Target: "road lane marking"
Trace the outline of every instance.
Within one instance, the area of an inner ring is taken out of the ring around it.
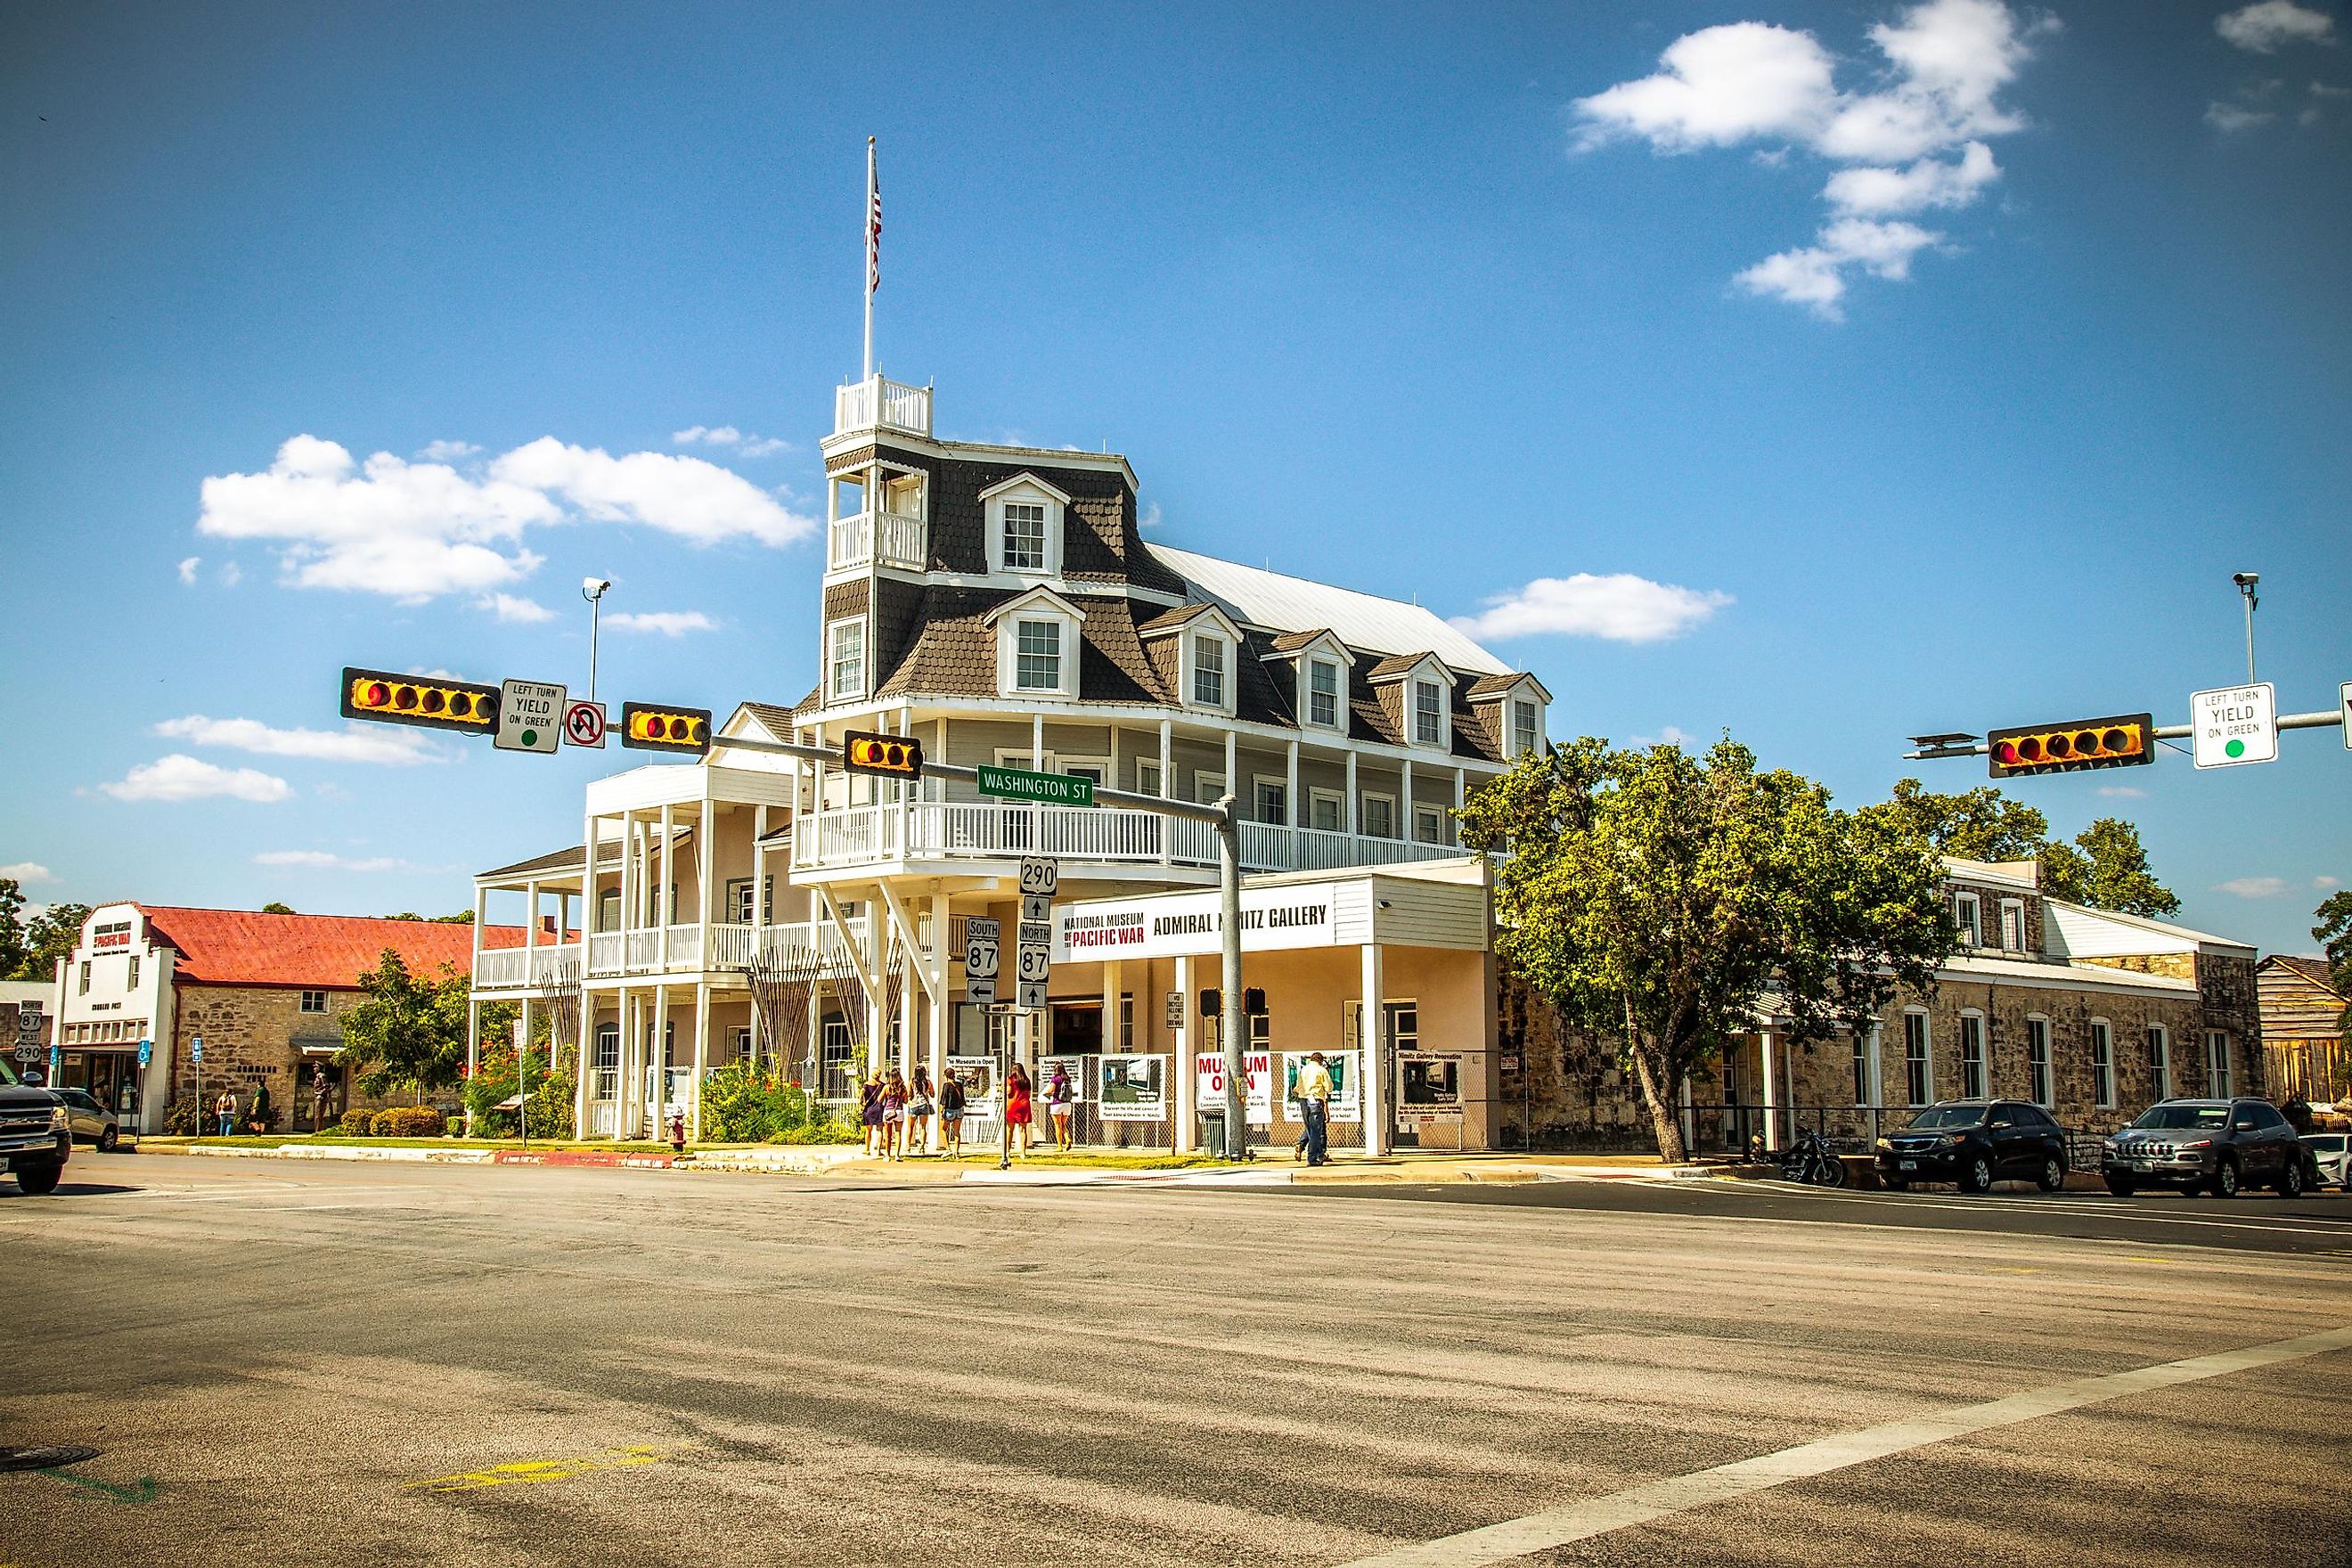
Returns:
[[[667,1457],[667,1450],[635,1445],[598,1455],[511,1462],[472,1472],[465,1472],[407,1483],[404,1489],[433,1495],[470,1491],[508,1485],[543,1483],[569,1479],[590,1472],[649,1464]]]
[[[1482,1568],[1768,1489],[1974,1434],[2119,1398],[2352,1348],[2352,1325],[2294,1338],[2112,1373],[2087,1376],[1985,1403],[1959,1406],[1839,1435],[1698,1472],[1673,1477],[1426,1542],[1405,1545],[1348,1563],[1342,1568]]]

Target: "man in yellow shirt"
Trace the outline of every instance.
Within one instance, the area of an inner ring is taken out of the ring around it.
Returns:
[[[1328,1102],[1333,1091],[1333,1083],[1322,1052],[1311,1052],[1297,1076],[1294,1090],[1303,1127],[1306,1159],[1309,1166],[1328,1163]]]

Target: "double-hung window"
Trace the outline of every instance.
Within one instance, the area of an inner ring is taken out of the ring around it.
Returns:
[[[141,972],[141,956],[135,953],[129,957],[125,987],[127,991],[135,991],[139,985]]]
[[[1286,784],[1281,782],[1262,779],[1255,782],[1255,820],[1263,824],[1287,825],[1288,819]]]
[[[1851,1039],[1853,1103],[1857,1106],[1869,1106],[1873,1101],[1870,1060],[1869,1039],[1867,1034],[1855,1034]]]
[[[1528,754],[1538,750],[1538,706],[1534,701],[1524,699],[1514,699],[1511,704],[1512,724],[1512,739],[1511,754],[1517,756]]]
[[[2146,1051],[2152,1097],[2158,1100],[2170,1098],[2172,1094],[2168,1031],[2163,1025],[2149,1025],[2146,1031]]]
[[[1982,945],[1979,904],[1977,894],[1964,892],[1954,895],[1954,917],[1960,934],[1961,945],[1971,948]]]
[[[1416,745],[1435,746],[1443,744],[1443,695],[1440,686],[1433,680],[1416,679],[1413,683],[1413,736]]]
[[[1003,505],[1003,563],[1007,571],[1041,572],[1047,568],[1046,532],[1046,508],[1043,502],[1007,501]]]
[[[1062,687],[1062,625],[1056,620],[1020,620],[1015,626],[1015,682],[1017,689],[1056,691]]]
[[[1980,1015],[1966,1014],[1958,1021],[1958,1048],[1961,1079],[1961,1091],[1964,1098],[1974,1099],[1985,1098],[1987,1091],[1984,1043],[1984,1019]]]
[[[1309,660],[1308,722],[1313,726],[1327,729],[1338,729],[1339,724],[1339,666],[1328,660]]]
[[[1193,701],[1199,705],[1221,709],[1225,706],[1227,687],[1226,642],[1222,637],[1197,633],[1193,637]]]
[[[2005,951],[2022,952],[2025,948],[2025,917],[2022,902],[2011,900],[2003,901],[2000,910],[2000,945]]]
[[[1362,835],[1388,839],[1396,837],[1394,819],[1394,800],[1387,795],[1364,795],[1360,802]]]
[[[1922,1106],[1931,1103],[1933,1097],[1928,1017],[1925,1013],[1908,1012],[1904,1015],[1906,1093],[1910,1105]]]
[[[1416,805],[1414,809],[1414,836],[1417,841],[1427,844],[1442,844],[1444,840],[1444,816],[1442,809],[1436,806]]]
[[[2116,1103],[2116,1088],[2110,1025],[2105,1020],[2092,1020],[2089,1026],[2091,1051],[2096,1104],[2101,1107],[2113,1107]]]
[[[1344,800],[1340,794],[1322,789],[1310,789],[1309,805],[1307,826],[1317,830],[1334,832],[1340,831],[1343,826]]]
[[[855,700],[866,695],[866,656],[865,622],[857,618],[833,623],[830,629],[828,657],[828,693],[833,700]]]
[[[2049,1022],[2044,1018],[2030,1017],[2026,1020],[2027,1061],[2029,1082],[2029,1099],[2035,1104],[2045,1107],[2052,1103],[2052,1072]]]
[[[2229,1098],[2232,1093],[2230,1037],[2225,1031],[2212,1030],[2206,1033],[2207,1057],[2207,1095],[2212,1098]]]

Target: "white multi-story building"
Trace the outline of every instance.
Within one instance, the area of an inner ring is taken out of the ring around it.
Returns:
[[[1092,1087],[1105,1055],[1138,1094],[1103,1131],[1188,1146],[1215,939],[1192,909],[1216,882],[1214,839],[1206,825],[1136,809],[1012,805],[934,778],[913,787],[728,745],[730,739],[835,746],[853,729],[915,735],[931,760],[1082,774],[1107,788],[1199,802],[1237,796],[1248,891],[1245,971],[1255,1044],[1270,1053],[1358,1050],[1366,1142],[1391,1131],[1475,1147],[1489,1138],[1495,984],[1484,861],[1459,847],[1452,811],[1545,736],[1548,691],[1426,609],[1147,542],[1139,531],[1134,471],[1119,455],[944,441],[932,435],[931,391],[876,378],[840,388],[825,457],[828,499],[817,687],[795,703],[745,701],[726,717],[706,762],[639,767],[590,786],[583,845],[478,877],[478,917],[494,896],[524,899],[527,931],[585,930],[584,942],[483,953],[475,973],[477,1000],[532,995],[575,971],[584,995],[581,1126],[591,1132],[640,1132],[667,1104],[694,1111],[699,1070],[772,1049],[745,973],[764,953],[816,952],[839,994],[819,999],[798,1072],[835,1097],[884,1056],[910,1067],[989,1050],[1009,1026],[1024,1056],[1077,1058]],[[1018,862],[1038,853],[1058,861],[1057,959],[1047,1015],[1009,1019],[963,1003],[961,919],[1013,914]]]

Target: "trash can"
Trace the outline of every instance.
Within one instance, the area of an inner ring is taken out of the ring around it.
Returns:
[[[1226,1143],[1226,1112],[1223,1107],[1202,1109],[1199,1112],[1199,1147],[1203,1153],[1213,1157],[1228,1159],[1235,1157]]]

